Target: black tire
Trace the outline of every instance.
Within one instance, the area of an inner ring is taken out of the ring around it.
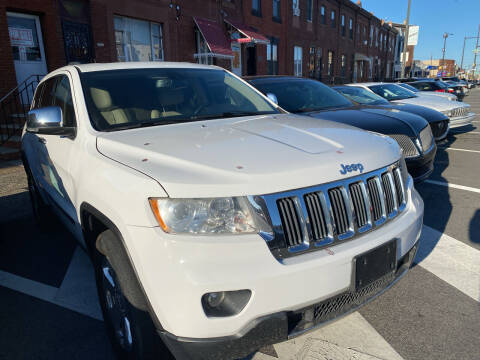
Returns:
[[[118,359],[125,360],[143,360],[158,359],[167,360],[174,359],[159,337],[152,320],[148,312],[143,311],[133,306],[126,298],[117,279],[116,272],[113,268],[107,256],[100,253],[95,246],[93,256],[98,294],[106,328],[109,337],[114,351]],[[115,237],[115,235],[111,230],[107,230],[100,234],[97,241],[107,237]],[[113,281],[114,287],[110,282]]]
[[[29,193],[31,201],[33,215],[36,221],[40,228],[45,229],[52,223],[53,214],[49,206],[45,203],[33,178],[30,174],[27,177]]]

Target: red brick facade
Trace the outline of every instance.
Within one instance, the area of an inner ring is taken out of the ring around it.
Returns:
[[[0,60],[0,71],[2,79],[0,86],[0,96],[16,85],[15,70],[7,23],[7,12],[37,15],[40,20],[48,72],[67,63],[67,48],[63,31],[64,20],[89,25],[91,61],[102,62],[117,61],[114,21],[116,15],[162,24],[164,60],[194,62],[197,49],[194,16],[216,21],[225,31],[225,35],[230,40],[229,28],[224,21],[230,19],[243,23],[270,39],[277,45],[278,74],[294,75],[294,46],[302,47],[302,76],[312,76],[328,83],[357,81],[390,77],[394,54],[392,41],[396,36],[396,31],[357,5],[348,0],[299,0],[299,11],[294,11],[292,0],[279,0],[280,18],[273,18],[273,0],[259,0],[260,12],[252,11],[252,0],[246,0],[44,0],[0,0],[0,50],[3,55]],[[267,62],[267,44],[241,44],[242,74],[266,74],[270,71]],[[75,9],[77,2],[85,5],[88,14],[78,19],[65,14],[65,9]],[[370,43],[370,26],[382,33],[382,38],[387,35],[387,41],[376,46],[376,38]],[[214,58],[213,63],[231,69],[231,59]],[[323,24],[321,13],[321,6],[325,7],[325,20]],[[328,52],[332,52],[332,66],[328,65]],[[335,11],[335,25],[332,26],[331,11]],[[307,7],[312,3],[311,22]],[[352,22],[352,34],[350,37],[350,18]],[[341,28],[343,15],[345,28]],[[255,46],[254,52],[246,49]]]

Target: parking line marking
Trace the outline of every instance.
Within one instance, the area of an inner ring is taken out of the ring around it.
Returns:
[[[48,285],[32,280],[7,272],[0,270],[0,286],[2,286],[37,298],[45,301],[52,302],[58,290],[58,288]]]
[[[464,243],[425,225],[424,225],[415,262],[422,267],[473,299],[480,302],[480,251]]]
[[[382,359],[399,360],[403,359],[396,351],[359,312],[355,312],[335,322],[293,339],[274,345],[274,348],[280,359],[339,359],[378,360]],[[273,358],[271,356],[260,353],[256,353],[252,360],[268,360]]]
[[[462,151],[467,152],[480,153],[480,151],[476,150],[463,149],[447,147],[439,147],[437,148],[447,150]]]
[[[468,132],[460,132],[452,131],[453,134],[480,134],[480,132],[472,132],[474,131]]]
[[[432,180],[425,180],[426,183],[428,183],[446,187],[458,189],[468,191],[479,193],[480,193],[480,189],[475,188],[461,185],[453,184],[447,182],[443,182]]]

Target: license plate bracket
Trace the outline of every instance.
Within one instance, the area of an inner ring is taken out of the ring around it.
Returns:
[[[355,280],[355,290],[358,291],[364,288],[382,277],[395,271],[396,267],[397,240],[392,240],[365,253],[359,255],[354,258]]]

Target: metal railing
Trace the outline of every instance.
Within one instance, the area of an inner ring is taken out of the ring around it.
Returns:
[[[16,87],[8,92],[7,94],[0,99],[0,145],[1,145],[8,141],[11,137],[20,133],[27,116],[33,97],[36,87],[44,75],[31,75]]]

